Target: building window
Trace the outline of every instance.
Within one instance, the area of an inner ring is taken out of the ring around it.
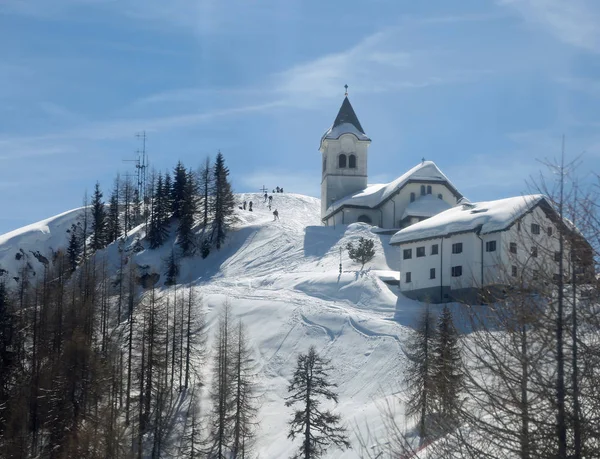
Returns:
[[[461,243],[455,243],[453,244],[452,245],[452,252],[453,254],[457,254],[462,253],[463,249],[463,244]]]
[[[554,260],[555,262],[559,262],[561,257],[561,253],[559,251],[554,253]]]
[[[537,246],[532,246],[531,249],[531,257],[536,258],[538,255],[538,250]]]
[[[416,256],[419,257],[425,257],[425,247],[423,246],[421,247],[417,247],[416,250]]]
[[[437,255],[438,253],[438,244],[433,244],[431,247],[431,255]]]
[[[453,266],[451,269],[452,278],[453,277],[458,277],[462,276],[462,266]]]
[[[513,265],[511,267],[511,273],[512,277],[517,277],[517,267]]]
[[[438,199],[442,200],[443,199],[443,195],[441,193],[437,195]]]
[[[410,197],[410,202],[414,202],[415,200],[415,193],[413,192],[411,192]]]
[[[520,219],[517,223],[517,231],[521,231],[521,222]]]
[[[420,191],[421,189],[421,194],[423,197],[426,193],[426,189],[425,185],[421,185]]]
[[[513,242],[511,242],[509,246],[509,249],[510,253],[515,254],[517,253],[517,244]]]
[[[406,272],[405,275],[405,282],[407,283],[411,283],[412,278],[411,280],[412,275],[411,277],[411,272]]]
[[[346,165],[347,159],[345,154],[340,154],[338,160],[338,167],[341,168],[346,168]]]
[[[551,226],[547,228],[547,234],[548,236],[552,236],[553,232],[553,228]]]
[[[412,257],[412,249],[404,249],[403,254],[403,259],[411,259]]]
[[[430,279],[435,279],[436,277],[435,268],[430,268]]]
[[[349,159],[348,164],[349,162],[349,168],[356,168],[356,156],[352,154],[353,155],[349,155]]]
[[[427,192],[428,196],[430,194],[432,194],[432,189],[431,185],[428,185],[427,188]]]
[[[487,241],[486,244],[486,252],[495,252],[496,250],[496,242],[495,240],[493,241]]]
[[[540,228],[539,224],[537,224],[533,223],[532,225],[531,223],[531,230],[532,234],[537,235],[541,234],[540,233]]]

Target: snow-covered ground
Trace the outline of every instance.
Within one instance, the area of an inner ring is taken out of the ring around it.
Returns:
[[[261,398],[257,452],[260,458],[288,458],[299,443],[287,439],[287,424],[293,410],[284,406],[287,388],[298,354],[315,345],[319,353],[331,360],[333,366],[332,379],[339,387],[339,403],[335,408],[347,424],[352,443],[356,444],[353,426],[368,423],[373,432],[381,433],[382,426],[376,405],[383,393],[398,392],[405,360],[400,341],[421,310],[422,305],[398,295],[397,288],[388,286],[382,280],[393,280],[397,272],[395,249],[388,245],[390,236],[373,234],[367,224],[356,224],[336,228],[319,226],[320,200],[293,194],[273,194],[273,209],[278,209],[280,220],[274,222],[272,212],[259,194],[236,195],[237,201],[254,201],[254,212],[235,209],[239,221],[224,247],[203,260],[199,257],[182,260],[180,282],[193,285],[203,299],[208,311],[208,327],[214,326],[221,306],[228,300],[235,316],[242,318],[248,329],[258,363]],[[67,243],[66,230],[77,217],[78,211],[71,211],[0,237],[0,267],[16,274],[23,259],[17,260],[16,253],[40,251],[45,256]],[[375,239],[377,256],[363,268],[349,260],[345,248],[348,242],[356,241],[362,236]],[[134,261],[158,273],[163,272],[163,261],[173,245],[172,240],[157,251],[145,250],[135,255]],[[359,458],[357,451],[343,452],[331,447],[326,458]],[[114,244],[105,250],[110,264],[116,269],[118,248]],[[44,266],[30,255],[28,262],[37,270]],[[340,252],[343,272],[339,274]],[[130,236],[130,242],[141,227]]]

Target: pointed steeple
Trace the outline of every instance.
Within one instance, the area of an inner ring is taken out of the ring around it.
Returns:
[[[345,97],[338,113],[333,124],[332,129],[345,123],[352,124],[360,133],[365,134],[365,133],[349,100],[346,93]]]

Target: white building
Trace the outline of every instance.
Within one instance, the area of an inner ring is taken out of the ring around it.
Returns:
[[[560,256],[557,226],[560,219],[545,197],[541,195],[530,195],[485,202],[463,204],[401,230],[392,237],[390,244],[399,247],[401,272],[400,289],[405,296],[422,301],[437,303],[457,300],[478,301],[482,287],[488,291],[528,279],[534,280],[543,274],[545,278],[557,273]],[[569,263],[564,263],[568,273]]]
[[[321,211],[321,219],[325,225],[346,224],[362,222],[389,229],[399,229],[432,216],[457,204],[462,195],[432,161],[423,161],[391,183],[374,185],[367,185],[368,175],[368,150],[371,140],[365,133],[349,101],[346,96],[331,128],[321,137],[320,150],[322,154]]]

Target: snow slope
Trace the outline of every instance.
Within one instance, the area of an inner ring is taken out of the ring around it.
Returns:
[[[355,445],[353,426],[369,422],[370,429],[378,434],[382,428],[376,405],[383,393],[397,392],[405,361],[400,342],[407,329],[403,324],[410,324],[421,310],[419,303],[397,296],[396,288],[387,286],[379,277],[393,278],[395,248],[388,245],[390,236],[373,234],[368,225],[360,224],[334,228],[319,226],[320,203],[318,199],[292,194],[273,194],[273,209],[278,208],[280,220],[276,222],[260,194],[236,195],[237,201],[254,201],[254,212],[235,209],[238,220],[225,245],[219,252],[213,251],[206,260],[196,257],[182,260],[180,281],[193,286],[202,297],[208,312],[207,323],[214,328],[220,308],[226,300],[230,302],[235,316],[242,318],[248,329],[258,364],[261,399],[257,452],[260,458],[288,458],[299,444],[287,439],[287,424],[293,410],[284,406],[288,383],[298,354],[314,344],[320,354],[333,361],[332,381],[339,386],[339,404],[330,406],[340,413],[348,426],[351,440]],[[19,267],[11,259],[19,249],[46,252],[66,242],[65,230],[77,216],[77,211],[72,211],[0,237],[0,265],[12,270]],[[363,236],[375,239],[376,257],[362,270],[348,259],[345,246]],[[130,257],[140,265],[147,265],[149,270],[161,273],[164,260],[174,243],[173,239],[156,251],[146,249]],[[359,458],[357,451],[343,452],[331,447],[326,458]],[[110,264],[116,270],[118,248],[113,244],[104,251]],[[142,231],[141,226],[130,235],[126,245],[130,245]],[[340,252],[344,271],[339,274]]]

